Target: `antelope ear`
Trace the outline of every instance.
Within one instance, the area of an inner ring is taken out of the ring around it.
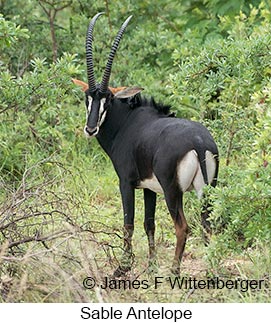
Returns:
[[[109,87],[109,89],[114,96],[119,92],[124,90],[128,87],[116,87],[118,88]]]
[[[113,94],[116,98],[123,99],[128,98],[134,96],[139,93],[143,90],[145,89],[141,87],[134,86],[134,87],[121,88],[123,89]]]
[[[80,80],[76,79],[72,79],[73,83],[81,87],[84,92],[89,88],[89,85],[86,83]]]

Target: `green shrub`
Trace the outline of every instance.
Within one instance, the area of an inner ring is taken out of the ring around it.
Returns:
[[[225,248],[238,249],[238,246],[248,246],[259,240],[270,242],[271,222],[271,204],[270,157],[271,139],[270,70],[270,48],[271,44],[270,27],[270,16],[266,17],[266,12],[264,8],[260,10],[252,10],[250,16],[246,16],[242,13],[236,18],[234,23],[228,31],[228,38],[207,39],[202,47],[198,47],[196,43],[192,45],[192,55],[187,55],[192,42],[188,39],[181,51],[175,50],[174,55],[175,61],[179,68],[178,73],[171,75],[171,87],[174,106],[178,111],[179,115],[203,120],[210,129],[218,143],[221,159],[220,183],[217,189],[212,192],[214,203],[214,211],[212,215],[213,225],[221,235],[221,244]],[[222,17],[219,28],[230,27],[228,17]],[[262,24],[254,23],[256,15]]]

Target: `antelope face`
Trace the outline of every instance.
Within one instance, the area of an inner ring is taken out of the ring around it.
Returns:
[[[84,130],[85,135],[88,137],[92,137],[96,136],[99,132],[100,128],[104,122],[106,117],[107,112],[108,104],[107,105],[108,100],[106,95],[101,93],[97,91],[93,95],[93,93],[90,94],[88,90],[86,93],[86,124]]]

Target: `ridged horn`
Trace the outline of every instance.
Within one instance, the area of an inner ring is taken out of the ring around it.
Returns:
[[[122,25],[117,35],[111,48],[111,52],[110,52],[107,64],[104,72],[102,81],[100,87],[100,91],[101,93],[105,93],[107,91],[110,77],[113,61],[121,39],[124,32],[132,16],[129,16]]]
[[[95,15],[90,22],[89,25],[87,32],[86,39],[86,54],[87,72],[88,80],[89,90],[93,92],[96,88],[96,83],[94,73],[93,60],[92,49],[93,33],[93,29],[97,19],[100,18],[98,17],[104,13],[102,12]]]

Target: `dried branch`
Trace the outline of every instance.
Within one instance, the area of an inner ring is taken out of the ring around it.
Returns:
[[[56,6],[60,3],[57,1],[39,0],[39,4],[47,16],[49,21],[51,37],[52,41],[53,62],[56,62],[57,58],[58,51],[58,47],[57,42],[55,30],[55,21],[57,13],[68,7],[72,4],[72,1],[62,2],[61,0],[62,5],[59,7]],[[49,7],[48,9],[45,5],[46,3]]]
[[[39,236],[39,235],[22,239],[23,240],[16,241],[9,243],[8,248],[10,248],[18,246],[22,244],[23,244],[35,241],[39,242],[50,241],[54,239],[68,235],[72,235],[71,234],[70,232],[66,230],[61,230],[63,231],[55,232],[53,234],[46,236]]]

